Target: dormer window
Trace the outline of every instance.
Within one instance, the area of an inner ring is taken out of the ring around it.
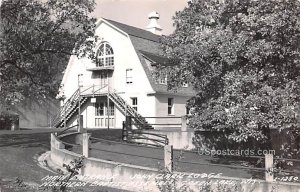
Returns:
[[[113,66],[114,64],[114,53],[112,47],[106,42],[102,42],[104,43],[101,43],[98,49],[97,54],[96,63],[96,67],[107,66]]]
[[[164,72],[159,72],[159,75],[157,81],[158,84],[162,84],[166,85],[167,83],[167,74]]]

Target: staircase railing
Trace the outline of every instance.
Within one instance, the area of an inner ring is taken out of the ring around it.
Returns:
[[[117,93],[113,92],[109,92],[108,95],[111,100],[116,104],[118,105],[118,106],[122,111],[125,115],[125,113],[128,114],[133,117],[133,120],[138,129],[151,129],[152,127],[136,110],[126,103],[126,101],[120,96]]]
[[[133,117],[133,120],[135,124],[138,129],[151,129],[153,128],[136,110],[126,103],[126,101],[121,97],[117,94],[116,90],[112,89],[110,89],[108,85],[104,86],[97,86],[93,85],[86,88],[81,89],[80,94],[83,96],[85,96],[84,100],[79,102],[85,102],[86,98],[86,97],[91,96],[98,95],[107,94],[110,99],[111,100],[115,103],[124,114],[128,114]],[[64,118],[68,119],[74,112],[74,108],[78,105],[78,100],[80,97],[78,88],[71,97],[65,102],[64,106],[62,106],[56,115],[51,119],[52,126],[57,127],[61,125],[63,121]]]
[[[78,102],[79,96],[79,90],[77,89],[73,94],[64,104],[57,113],[52,119],[51,121],[53,126],[56,127],[59,123],[60,125],[61,120],[63,119],[64,115],[68,115],[71,111],[71,109],[72,111],[75,103],[75,106]]]
[[[101,86],[97,85],[91,85],[93,86],[82,87],[81,91],[81,95],[87,96],[91,96],[96,95],[105,94],[107,93],[109,88],[108,85]]]

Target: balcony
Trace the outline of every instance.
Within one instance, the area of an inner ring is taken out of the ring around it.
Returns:
[[[114,69],[114,65],[98,65],[92,64],[94,65],[90,65],[86,67],[86,70],[89,71],[97,71],[108,70],[113,71]]]

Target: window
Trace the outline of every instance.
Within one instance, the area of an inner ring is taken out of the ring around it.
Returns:
[[[109,105],[108,115],[110,116],[114,116],[115,111],[114,110],[114,103],[110,102]]]
[[[104,103],[95,103],[95,116],[104,116]]]
[[[126,82],[127,84],[131,84],[133,81],[132,80],[133,78],[132,69],[126,69]]]
[[[108,115],[110,116],[114,116],[115,111],[114,107],[114,103],[110,102],[109,107],[109,109],[107,109],[107,102],[102,102],[100,103],[95,103],[95,116],[104,116]]]
[[[136,110],[137,112],[138,108],[137,109],[138,102],[137,97],[133,97],[131,98],[132,102],[132,108]]]
[[[168,115],[173,115],[174,113],[174,99],[172,98],[168,98]]]
[[[159,77],[158,83],[161,84],[167,84],[167,74],[164,72],[160,72]]]
[[[99,46],[97,53],[96,61],[96,65],[97,67],[104,66],[113,66],[114,64],[114,53],[112,48],[106,41]]]

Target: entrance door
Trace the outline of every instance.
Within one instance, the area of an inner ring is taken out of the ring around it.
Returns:
[[[115,110],[114,103],[110,102],[109,105],[109,109],[107,106],[107,102],[103,101],[94,104],[95,108],[95,127],[102,128],[107,128],[108,126],[108,124],[110,128],[114,127],[115,117]]]

